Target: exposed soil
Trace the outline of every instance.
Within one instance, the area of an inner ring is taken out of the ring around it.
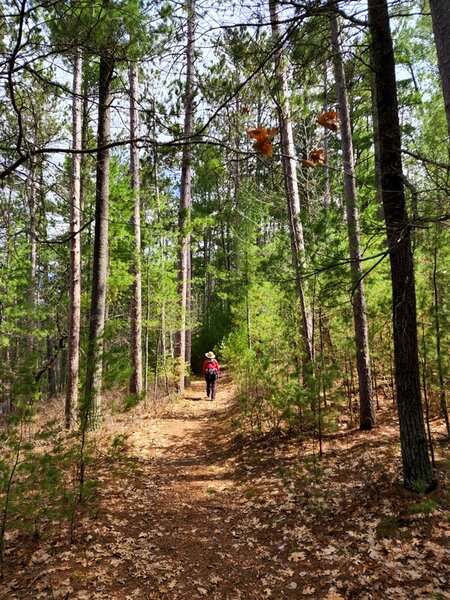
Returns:
[[[98,462],[94,475],[100,482],[95,510],[79,516],[73,543],[69,543],[66,525],[46,532],[38,541],[19,544],[24,535],[9,536],[5,579],[1,599],[190,599],[245,600],[311,598],[317,600],[361,599],[450,599],[450,541],[448,463],[441,422],[432,422],[437,444],[439,488],[427,497],[405,491],[399,483],[400,467],[397,426],[390,406],[380,412],[381,425],[373,432],[346,430],[325,439],[323,460],[317,460],[317,443],[295,441],[250,443],[238,435],[232,424],[236,409],[233,384],[226,376],[220,380],[218,396],[214,402],[205,399],[203,382],[195,381],[184,397],[162,408],[147,406],[113,420],[107,425],[111,436],[123,435],[120,453]]]

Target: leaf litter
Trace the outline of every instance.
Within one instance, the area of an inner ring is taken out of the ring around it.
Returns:
[[[26,533],[8,533],[6,575],[0,594],[1,600],[55,598],[79,600],[186,599],[204,598],[233,600],[311,598],[318,600],[450,599],[449,560],[450,556],[449,471],[444,444],[437,447],[439,489],[424,498],[434,500],[420,512],[424,497],[402,489],[399,477],[401,467],[397,425],[391,406],[381,406],[380,425],[374,432],[343,431],[325,438],[323,460],[317,461],[315,443],[290,440],[251,442],[230,427],[236,408],[232,382],[223,378],[216,403],[203,401],[203,383],[196,380],[183,398],[160,407],[138,406],[133,413],[110,420],[106,431],[98,435],[99,456],[91,474],[100,482],[96,506],[79,515],[72,544],[65,523],[45,527],[38,540]],[[124,452],[112,456],[101,451],[117,434],[125,438]],[[442,422],[433,421],[435,435],[442,434]]]

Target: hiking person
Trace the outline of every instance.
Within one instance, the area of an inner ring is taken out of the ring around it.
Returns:
[[[208,398],[211,397],[211,400],[214,400],[216,395],[216,385],[220,370],[220,366],[213,352],[210,351],[205,354],[206,358],[203,363],[202,374],[205,379],[206,383],[206,394]]]

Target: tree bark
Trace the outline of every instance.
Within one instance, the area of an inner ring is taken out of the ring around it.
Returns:
[[[446,398],[446,394],[444,378],[444,369],[442,357],[441,342],[440,306],[440,297],[442,294],[438,283],[437,272],[437,257],[438,251],[437,242],[434,248],[433,275],[434,303],[434,315],[436,339],[436,344],[437,366],[439,385],[439,390],[441,413],[446,423],[447,437],[450,437],[450,424]]]
[[[131,220],[131,226],[134,244],[132,262],[132,270],[133,280],[131,294],[131,353],[132,371],[129,388],[131,394],[141,394],[143,390],[142,373],[142,285],[141,262],[141,233],[139,161],[139,153],[136,140],[139,134],[138,87],[138,66],[134,64],[129,67],[130,99],[130,132],[132,141],[130,147],[131,188],[133,193],[134,203],[134,208]]]
[[[304,343],[306,361],[312,371],[314,356],[311,316],[307,307],[301,276],[304,260],[305,247],[304,243],[303,228],[300,216],[300,199],[298,189],[294,141],[293,137],[286,68],[282,50],[278,49],[274,55],[276,63],[276,76],[278,87],[278,109],[281,143],[281,158],[283,167],[285,187],[288,206],[289,223],[291,238],[292,257],[296,278],[296,287],[301,309],[302,336]],[[269,0],[269,4],[272,32],[276,44],[280,39],[280,32],[278,23],[277,0]]]
[[[13,412],[13,402],[11,393],[12,383],[12,367],[11,352],[12,340],[10,335],[9,340],[4,349],[4,356],[2,362],[0,371],[2,379],[3,397],[3,405],[7,414]],[[7,209],[4,214],[5,239],[4,244],[4,270],[5,274],[10,273],[11,263],[11,250],[12,226],[13,217],[11,212],[12,204],[12,192],[10,189],[9,194],[9,200],[7,204]],[[1,301],[0,299],[0,333],[3,337],[8,328],[7,323],[8,316],[4,306],[10,303],[10,279],[7,275],[0,282]]]
[[[110,163],[109,150],[103,147],[109,142],[110,128],[111,82],[114,69],[114,62],[110,57],[102,56],[100,60],[99,81],[99,99],[97,144],[100,149],[97,154],[95,226],[94,235],[93,268],[89,331],[85,401],[82,426],[98,427],[100,421],[102,376],[107,278],[108,252],[109,185],[109,171]]]
[[[428,453],[421,398],[418,353],[414,267],[404,187],[401,157],[401,138],[399,122],[393,46],[386,0],[368,0],[368,6],[372,40],[371,47],[372,63],[375,79],[376,101],[379,129],[379,143],[382,196],[390,260],[393,304],[393,329],[395,376],[403,468],[404,486],[410,489],[429,490],[436,485]]]
[[[28,192],[29,224],[30,240],[29,265],[29,293],[30,311],[29,326],[28,345],[28,352],[33,353],[37,351],[37,345],[35,331],[37,327],[36,317],[37,303],[37,292],[38,288],[37,281],[37,228],[36,209],[37,191],[36,168],[34,161],[32,161],[30,167],[27,184]]]
[[[450,4],[449,0],[429,0],[431,12],[434,36],[437,52],[438,62],[441,81],[443,92],[448,131],[449,138],[450,136]]]
[[[352,302],[355,336],[360,406],[360,430],[369,430],[375,427],[376,420],[373,399],[372,382],[369,351],[369,342],[363,274],[361,259],[359,217],[358,212],[352,137],[350,114],[345,75],[341,52],[340,34],[338,16],[334,11],[331,16],[331,37],[333,53],[335,79],[341,125],[341,145],[343,157],[344,179],[344,187],[351,268],[351,276],[353,297]]]
[[[180,367],[178,388],[181,393],[185,389],[186,381],[186,363],[190,363],[190,355],[187,357],[187,325],[190,321],[188,314],[191,304],[190,295],[190,231],[189,233],[191,202],[191,157],[192,151],[190,141],[194,127],[194,89],[195,69],[194,65],[195,29],[195,0],[188,0],[186,63],[187,67],[186,75],[184,135],[186,142],[183,147],[179,220],[179,287],[180,309],[180,326],[177,338],[177,356],[180,362]]]
[[[328,163],[324,163],[322,168],[323,170],[324,181],[323,204],[324,209],[327,210],[330,206],[331,202],[330,179],[330,168]],[[323,83],[324,99],[323,113],[329,111],[328,100],[328,60],[324,64],[324,81]],[[328,156],[329,142],[328,144],[330,131],[324,128],[323,144],[325,156]]]
[[[70,304],[68,348],[68,373],[65,403],[65,427],[69,429],[74,426],[76,419],[76,412],[78,401],[80,325],[81,315],[81,182],[81,154],[72,154],[71,178],[70,231],[70,249],[69,300]],[[73,74],[72,127],[72,149],[81,149],[82,145],[82,55],[81,50],[77,49],[74,56]]]

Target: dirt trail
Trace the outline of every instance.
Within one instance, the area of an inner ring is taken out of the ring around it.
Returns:
[[[97,558],[102,567],[101,587],[90,598],[200,598],[206,596],[219,599],[262,598],[272,595],[268,587],[264,592],[264,579],[271,569],[266,560],[277,549],[266,547],[263,540],[251,536],[252,522],[248,523],[244,505],[249,501],[242,493],[235,469],[235,457],[229,445],[230,432],[228,416],[234,405],[233,384],[225,377],[219,381],[219,391],[215,401],[206,400],[203,381],[194,381],[183,399],[178,400],[162,417],[141,421],[127,440],[127,454],[134,463],[133,476],[127,478],[125,490],[118,490],[113,482],[102,494],[103,527],[94,532],[93,547],[113,555],[112,559]],[[288,593],[276,597],[296,597]]]
[[[203,381],[194,381],[187,394],[159,418],[146,420],[128,439],[129,447],[128,454],[138,460],[139,466],[134,472],[133,482],[127,491],[129,509],[123,505],[118,498],[103,503],[114,519],[116,501],[122,504],[122,524],[132,540],[128,555],[129,564],[123,578],[126,589],[123,593],[110,588],[108,597],[121,598],[131,597],[148,598],[197,598],[206,597],[229,599],[265,597],[261,584],[268,552],[248,539],[248,525],[242,509],[247,500],[242,494],[234,467],[234,457],[229,444],[230,434],[228,416],[234,406],[233,385],[224,377],[219,383],[219,391],[215,401],[206,400]],[[128,512],[138,511],[142,519],[138,521],[128,518]],[[131,591],[130,580],[136,580],[136,588]]]
[[[113,435],[123,435],[123,447],[117,458],[105,458],[94,474],[99,481],[97,508],[78,519],[75,543],[69,544],[66,526],[45,535],[30,549],[13,549],[16,563],[0,593],[0,599],[105,600],[193,600],[207,597],[216,600],[285,600],[307,598],[315,600],[378,600],[447,599],[450,584],[448,571],[450,523],[445,509],[448,469],[441,460],[441,490],[428,499],[431,510],[411,512],[411,506],[419,506],[424,498],[403,490],[397,480],[399,469],[398,429],[390,408],[383,409],[384,424],[371,433],[348,429],[327,438],[322,462],[317,460],[317,447],[306,441],[293,440],[278,444],[240,444],[232,425],[236,407],[233,384],[226,376],[220,380],[217,400],[207,401],[203,381],[195,381],[184,397],[156,411],[140,408],[110,420],[109,428]]]

